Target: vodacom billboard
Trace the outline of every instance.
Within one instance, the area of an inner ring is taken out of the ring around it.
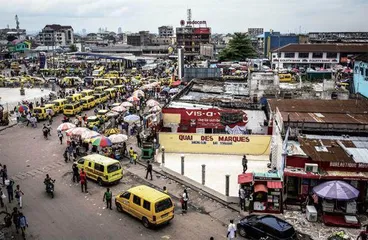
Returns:
[[[271,136],[267,135],[239,135],[217,134],[176,133],[175,133],[159,133],[159,141],[161,145],[165,147],[165,152],[180,153],[188,153],[225,154],[240,155],[244,154],[257,155],[268,155],[270,152]]]

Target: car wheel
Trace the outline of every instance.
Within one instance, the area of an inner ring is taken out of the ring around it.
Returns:
[[[239,230],[239,235],[243,237],[246,237],[247,235],[247,234],[244,228],[242,226]]]
[[[142,220],[143,226],[147,228],[151,227],[150,226],[150,224],[147,218],[145,217],[143,217]]]
[[[118,211],[119,212],[123,212],[124,211],[120,203],[116,203],[116,207]]]
[[[102,186],[103,184],[101,177],[100,179],[99,177],[97,181],[99,186]]]

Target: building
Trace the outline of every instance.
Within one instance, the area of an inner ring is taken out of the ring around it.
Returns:
[[[348,61],[348,58],[361,54],[368,52],[368,44],[352,44],[332,43],[329,44],[289,44],[283,47],[273,50],[271,58],[272,68],[278,68],[301,67],[305,68],[318,67],[326,69],[338,64],[346,65]]]
[[[273,50],[274,50],[292,43],[297,44],[299,43],[299,36],[295,34],[281,34],[280,32],[276,32],[270,31],[272,32],[264,32],[263,38],[262,43],[263,41],[263,56],[267,58],[268,58],[272,57],[270,55]]]
[[[172,45],[172,37],[166,37],[156,36],[152,36],[150,40],[150,44],[149,45],[153,46],[168,45]]]
[[[152,36],[153,35],[148,32],[150,31],[140,31],[139,33],[135,33],[127,35],[127,43],[128,45],[137,46],[146,46],[150,45],[151,40]]]
[[[354,73],[353,77],[354,83],[355,93],[361,94],[362,95],[367,98],[368,98],[368,53],[363,55],[362,55],[355,58],[354,65]]]
[[[162,26],[158,28],[159,37],[170,37],[174,36],[174,31],[172,26]]]
[[[263,34],[264,33],[264,29],[262,28],[248,28],[248,34],[251,38],[255,38],[259,35]]]
[[[364,43],[368,43],[368,32],[311,32],[307,35],[309,36],[309,41],[312,43]]]
[[[74,44],[74,31],[72,27],[70,26],[64,26],[57,24],[54,24],[50,25],[46,25],[39,34],[38,39],[39,43],[46,46],[68,46],[72,44]]]
[[[212,44],[200,44],[200,55],[205,58],[209,59],[213,59],[214,57],[214,45]]]
[[[184,26],[184,22],[182,19],[183,26],[176,28],[176,39],[178,47],[183,47],[185,52],[186,59],[192,59],[200,54],[200,44],[206,44],[210,43],[211,35],[211,28],[207,27],[206,21],[195,21],[187,22],[187,25]]]
[[[116,44],[112,46],[101,47],[95,46],[96,47],[91,47],[91,52],[94,53],[116,54],[132,54],[136,56],[140,56],[144,55],[149,56],[155,57],[153,56],[159,57],[168,56],[169,52],[169,49],[167,45],[161,46],[134,46],[122,44]]]
[[[10,36],[13,36],[17,38],[19,40],[25,40],[26,38],[26,30],[24,29],[6,28],[4,29],[0,29],[0,40],[8,40],[6,39]]]

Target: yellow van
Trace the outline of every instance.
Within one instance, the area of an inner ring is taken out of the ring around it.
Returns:
[[[93,85],[96,86],[113,86],[113,82],[109,79],[94,79],[93,81]]]
[[[75,86],[79,84],[81,84],[84,82],[80,79],[82,78],[76,77],[65,77],[61,80],[60,85],[63,85],[65,83],[66,86]]]
[[[103,103],[108,101],[109,97],[109,95],[107,93],[103,92],[102,94],[101,92],[101,99],[103,100],[101,100]]]
[[[105,92],[103,91],[109,87],[105,86],[98,86],[100,87],[95,87],[94,89],[95,93],[100,93]]]
[[[53,100],[52,102],[55,106],[57,112],[59,113],[63,112],[64,106],[67,102],[67,99],[55,99],[57,100]]]
[[[99,119],[101,118],[105,119],[103,120],[106,121],[108,117],[107,116],[106,114],[110,111],[108,110],[99,110],[96,115]]]
[[[94,92],[94,90],[85,90],[81,91],[82,96],[84,97],[89,96],[93,96]]]
[[[41,106],[33,108],[33,116],[35,116],[37,120],[43,120],[47,119],[48,115],[47,108],[44,106]]]
[[[278,74],[279,76],[280,82],[291,82],[292,80],[292,75],[290,74]]]
[[[121,85],[117,85],[113,87],[119,92],[122,93],[124,93],[125,87],[126,86]]]
[[[107,88],[109,89],[105,89],[104,92],[109,95],[110,95],[110,98],[114,98],[116,95],[116,89],[114,88]]]
[[[100,123],[100,121],[98,117],[96,116],[89,116],[87,119],[87,128],[92,129],[93,129],[94,125],[95,126],[99,127]]]
[[[88,96],[81,98],[80,102],[83,107],[84,110],[93,108],[94,106],[95,108],[96,102],[94,96]]]
[[[67,100],[70,102],[79,102],[82,97],[83,97],[82,94],[74,94],[72,95],[67,97]]]
[[[75,102],[73,103],[68,103],[64,105],[64,109],[63,111],[64,115],[69,116],[75,116],[77,114],[82,112],[82,107],[80,103],[79,102]]]
[[[96,93],[92,96],[94,96],[95,102],[97,104],[98,104],[102,103],[102,99],[103,95],[102,94],[98,94],[98,92],[96,95]]]
[[[58,111],[55,105],[56,104],[51,104],[53,103],[49,104],[46,104],[44,105],[46,109],[51,109],[52,110],[52,114],[50,115],[54,116],[57,112],[58,114]]]
[[[20,70],[20,66],[18,62],[11,62],[10,67],[12,70]]]
[[[120,181],[123,177],[123,171],[120,164],[117,160],[97,154],[91,154],[80,158],[77,162],[77,166],[79,170],[84,169],[88,178],[97,181],[100,186],[104,184],[112,183],[116,183]]]
[[[174,217],[174,205],[169,195],[147,186],[141,185],[142,186],[137,186],[130,189],[117,195],[115,199],[115,204],[119,212],[126,212],[142,221],[143,225],[147,228],[154,225],[159,225],[170,222]]]

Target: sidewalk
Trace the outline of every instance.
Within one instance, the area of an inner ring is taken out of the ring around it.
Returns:
[[[0,132],[8,128],[10,128],[16,125],[17,125],[16,117],[13,115],[9,115],[9,124],[5,126],[0,126]]]

